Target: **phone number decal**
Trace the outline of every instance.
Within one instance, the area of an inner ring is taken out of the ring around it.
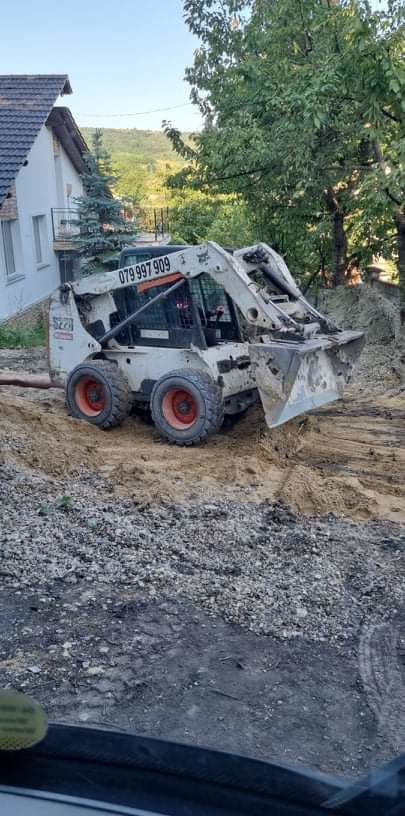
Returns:
[[[170,261],[167,255],[164,257],[158,258],[141,263],[134,266],[129,266],[119,270],[118,275],[121,284],[136,283],[146,279],[154,277],[156,275],[162,275],[170,272],[171,268]]]

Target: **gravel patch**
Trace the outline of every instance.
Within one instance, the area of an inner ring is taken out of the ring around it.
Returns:
[[[300,517],[282,505],[267,501],[256,504],[223,499],[200,502],[151,504],[130,499],[111,499],[111,483],[96,474],[87,474],[62,484],[5,463],[0,470],[0,497],[5,511],[1,534],[3,560],[2,579],[13,587],[52,587],[56,581],[70,585],[84,582],[129,587],[152,598],[167,594],[192,601],[208,612],[256,632],[286,639],[297,637],[340,644],[357,635],[364,621],[384,607],[384,615],[394,615],[404,599],[405,528],[392,522],[376,521],[363,525],[329,516],[321,519]]]

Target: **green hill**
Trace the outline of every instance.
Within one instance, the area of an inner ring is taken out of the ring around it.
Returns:
[[[113,173],[117,180],[114,190],[120,198],[135,205],[164,207],[169,204],[170,194],[165,185],[166,178],[177,171],[184,165],[184,161],[175,153],[168,139],[162,131],[131,129],[99,128],[102,132],[104,144],[111,156]],[[87,143],[91,148],[92,138],[95,128],[85,128],[80,128]]]
[[[130,157],[134,162],[145,165],[163,161],[181,163],[180,159],[173,149],[170,142],[163,132],[150,130],[107,128],[99,128],[102,132],[105,146],[111,154],[114,160],[120,157]],[[95,128],[82,127],[81,131],[89,146],[91,146],[91,138]]]

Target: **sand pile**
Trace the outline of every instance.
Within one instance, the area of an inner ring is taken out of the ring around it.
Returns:
[[[340,327],[347,329],[360,330],[364,331],[366,335],[366,343],[371,344],[385,344],[390,343],[398,336],[399,328],[399,300],[396,302],[383,296],[376,288],[364,284],[356,287],[339,287],[334,290],[325,290],[320,294],[319,305],[320,311],[332,317]]]

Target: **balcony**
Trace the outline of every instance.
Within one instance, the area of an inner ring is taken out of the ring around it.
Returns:
[[[129,221],[133,221],[136,234],[135,242],[137,245],[160,244],[168,243],[170,239],[169,228],[169,209],[148,207],[142,208],[137,207],[132,210],[130,214],[124,212]],[[53,247],[55,251],[78,251],[77,239],[80,234],[77,210],[62,208],[51,208],[52,217]]]
[[[78,223],[78,214],[76,210],[64,208],[51,208],[53,239],[53,247],[55,251],[72,251],[77,249],[76,238],[80,233],[80,229]]]

